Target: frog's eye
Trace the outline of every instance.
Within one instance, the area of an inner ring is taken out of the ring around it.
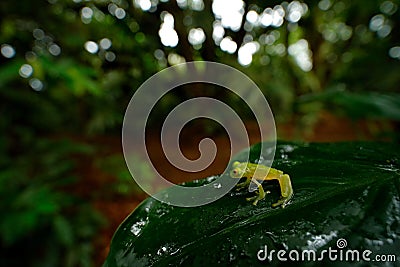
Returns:
[[[236,174],[234,175],[238,174],[238,172],[235,168],[235,170],[233,170],[233,174]]]

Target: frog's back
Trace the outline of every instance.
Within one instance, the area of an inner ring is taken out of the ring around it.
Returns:
[[[266,180],[268,176],[278,176],[283,174],[283,172],[279,170],[265,166],[260,164],[248,163],[247,166],[249,174],[247,175],[255,177],[257,179],[262,180]]]

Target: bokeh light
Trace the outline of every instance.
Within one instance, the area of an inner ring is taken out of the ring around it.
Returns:
[[[125,18],[126,14],[125,10],[119,7],[115,10],[115,16],[119,19],[123,19]]]
[[[389,56],[396,59],[400,59],[400,46],[395,46],[389,49]]]
[[[29,84],[33,90],[37,91],[41,91],[42,90],[44,86],[41,80],[40,80],[36,78],[33,78],[29,80]]]
[[[97,43],[96,43],[93,41],[87,41],[84,45],[85,49],[90,53],[93,54],[97,53],[99,48]]]
[[[225,31],[220,21],[214,21],[213,26],[213,36],[212,34],[215,43],[218,45],[219,45],[224,36],[225,32]]]
[[[147,11],[151,9],[152,5],[150,0],[135,0],[136,5],[142,9],[143,11]]]
[[[110,51],[107,51],[105,54],[105,59],[110,62],[112,62],[116,60],[116,56],[114,52]]]
[[[161,18],[163,22],[160,26],[159,32],[159,36],[163,45],[165,46],[174,47],[178,45],[179,39],[177,33],[174,28],[174,19],[173,15],[165,11],[161,13]]]
[[[309,47],[307,40],[303,39],[302,39],[288,47],[288,52],[295,60],[297,64],[302,70],[306,72],[310,71],[313,67],[312,60],[312,53]]]
[[[396,12],[398,8],[397,4],[396,4],[391,1],[384,1],[380,6],[380,8],[381,12],[387,15],[392,15]]]
[[[168,56],[168,63],[171,65],[175,65],[183,63],[185,63],[185,61],[184,57],[181,56],[175,53],[170,53]]]
[[[246,20],[250,23],[254,25],[257,25],[259,20],[259,16],[256,11],[252,10],[250,10],[247,14],[246,16]]]
[[[237,49],[237,45],[235,41],[234,42],[230,36],[226,37],[220,42],[220,46],[221,50],[226,52],[230,54],[231,54],[235,53]]]
[[[297,1],[292,1],[294,2],[289,3],[287,9],[287,18],[289,22],[296,23],[300,20],[303,15],[305,15],[308,9],[308,7],[305,3],[301,3]]]
[[[193,45],[194,46],[200,45],[205,41],[206,37],[204,32],[202,28],[192,28],[194,29],[190,29],[189,33],[188,38],[189,43]]]
[[[253,59],[253,54],[254,54],[260,49],[260,45],[258,42],[252,41],[253,42],[249,42],[240,47],[238,53],[238,61],[241,65],[246,66],[250,65]]]
[[[112,45],[112,44],[111,40],[107,38],[104,38],[100,40],[99,44],[101,48],[105,50],[109,49]]]
[[[0,50],[2,55],[6,58],[11,58],[15,56],[16,52],[14,48],[10,45],[6,44],[2,44]]]
[[[203,0],[191,0],[191,9],[197,11],[202,11],[204,8],[204,4]]]
[[[285,12],[284,8],[280,5],[277,5],[273,8],[269,8],[271,7],[266,8],[261,15],[260,22],[261,22],[261,26],[266,27],[272,26],[274,27],[278,27],[282,26],[283,22],[284,22]]]
[[[388,36],[391,33],[392,29],[392,28],[388,19],[382,14],[379,14],[372,17],[369,24],[370,30],[371,30],[377,33],[377,34],[380,38],[384,38]]]
[[[234,31],[238,31],[240,29],[244,13],[244,2],[241,0],[214,0],[212,6],[212,10],[216,18],[220,20],[223,27],[228,28]]]
[[[61,47],[56,44],[55,45],[54,43],[50,45],[48,49],[50,54],[54,56],[57,56],[61,54]]]
[[[318,4],[319,9],[322,9],[320,10],[326,11],[332,6],[332,2],[329,0],[321,0]]]
[[[45,34],[43,30],[38,28],[34,29],[32,33],[34,38],[38,40],[42,40],[45,36]]]
[[[83,23],[87,24],[91,22],[94,12],[93,11],[90,7],[89,7],[83,7],[81,11],[81,19]]]
[[[20,67],[19,72],[20,76],[24,78],[26,78],[30,77],[33,73],[33,67],[31,65],[27,64],[24,64]]]

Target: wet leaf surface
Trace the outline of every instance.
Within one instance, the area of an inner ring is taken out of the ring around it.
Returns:
[[[360,142],[352,143],[296,143],[278,142],[273,167],[281,170],[290,175],[294,190],[294,198],[285,208],[272,208],[271,204],[279,198],[279,184],[264,182],[264,189],[272,191],[256,207],[244,199],[252,193],[244,192],[232,192],[210,204],[193,208],[183,208],[171,206],[150,198],[144,200],[121,225],[115,234],[105,266],[216,266],[262,266],[267,264],[277,266],[298,265],[299,262],[292,261],[289,256],[296,258],[295,250],[299,252],[298,257],[302,258],[302,250],[315,250],[317,259],[323,255],[322,261],[309,261],[307,255],[301,265],[310,266],[367,266],[378,262],[350,261],[345,259],[347,250],[358,250],[361,261],[363,251],[368,250],[373,252],[367,256],[373,261],[378,254],[395,255],[397,262],[389,262],[384,266],[400,266],[400,171],[399,146],[393,144]],[[281,255],[289,261],[279,261],[275,252],[270,263],[268,259],[260,261],[257,256],[264,257],[266,248],[268,254],[273,250],[284,250],[286,254]],[[268,151],[260,151],[260,145],[251,146],[251,161],[255,162],[264,156]],[[215,177],[187,183],[190,187],[214,181]],[[339,257],[333,262],[328,256],[329,249],[338,251],[330,255]],[[342,238],[348,243],[342,248],[338,248],[337,241]],[[233,160],[243,160],[244,153],[239,153]]]

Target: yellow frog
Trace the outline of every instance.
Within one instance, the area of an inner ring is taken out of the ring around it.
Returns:
[[[281,190],[281,197],[276,203],[272,204],[272,207],[282,206],[283,209],[289,201],[293,195],[293,191],[290,178],[288,174],[284,174],[282,171],[259,164],[250,163],[246,162],[239,162],[237,161],[233,163],[232,168],[230,175],[233,178],[248,178],[245,182],[237,184],[238,190],[245,188],[250,185],[251,190],[251,183],[256,185],[256,191],[258,187],[257,195],[246,200],[250,201],[254,200],[253,205],[257,205],[257,202],[265,198],[265,193],[263,188],[261,184],[256,180],[263,181],[274,180],[278,180]]]

